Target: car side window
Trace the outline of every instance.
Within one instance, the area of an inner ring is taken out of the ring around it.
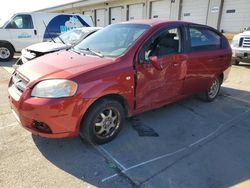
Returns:
[[[219,35],[213,31],[205,28],[194,27],[190,27],[189,29],[190,43],[191,51],[203,51],[216,49],[220,49],[221,47],[221,39],[220,35]]]
[[[144,61],[148,62],[150,56],[156,56],[159,58],[169,55],[174,54],[180,53],[181,51],[181,33],[179,28],[171,28],[173,29],[168,29],[160,33],[160,34],[153,38],[149,44],[147,44],[142,53],[143,53],[143,57]]]
[[[12,20],[6,27],[8,29],[32,29],[34,28],[32,20],[32,17],[29,15],[19,15],[15,16]]]

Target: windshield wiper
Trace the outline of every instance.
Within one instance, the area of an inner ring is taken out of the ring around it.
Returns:
[[[88,51],[95,55],[97,55],[97,56],[102,58],[105,56],[99,52],[96,52],[95,50],[88,48],[79,48],[80,51]]]

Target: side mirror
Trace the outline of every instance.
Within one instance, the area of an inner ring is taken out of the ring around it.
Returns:
[[[160,62],[159,64],[158,57],[156,56],[150,56],[149,59],[150,63],[158,70],[163,70],[163,66]]]

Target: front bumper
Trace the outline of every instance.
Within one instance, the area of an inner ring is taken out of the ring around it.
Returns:
[[[241,48],[243,47],[239,48],[241,47],[235,48],[237,47],[232,47],[232,59],[235,60],[241,61],[244,62],[249,62],[250,64],[250,48]]]
[[[9,96],[9,101],[12,109],[15,116],[22,126],[33,134],[38,135],[42,137],[53,138],[59,138],[74,137],[79,135],[79,128],[80,124],[85,108],[85,101],[78,98],[77,96],[69,98],[55,99],[45,99],[33,97],[30,96],[32,90],[27,89],[20,97],[10,86],[8,90]],[[36,125],[39,123],[41,123],[47,126],[49,131],[41,129]]]

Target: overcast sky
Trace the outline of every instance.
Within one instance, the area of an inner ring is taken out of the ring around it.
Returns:
[[[19,12],[25,12],[37,10],[53,6],[60,5],[65,3],[69,3],[77,0],[5,0],[5,1],[1,3],[0,10],[0,18],[3,18],[11,14]]]

